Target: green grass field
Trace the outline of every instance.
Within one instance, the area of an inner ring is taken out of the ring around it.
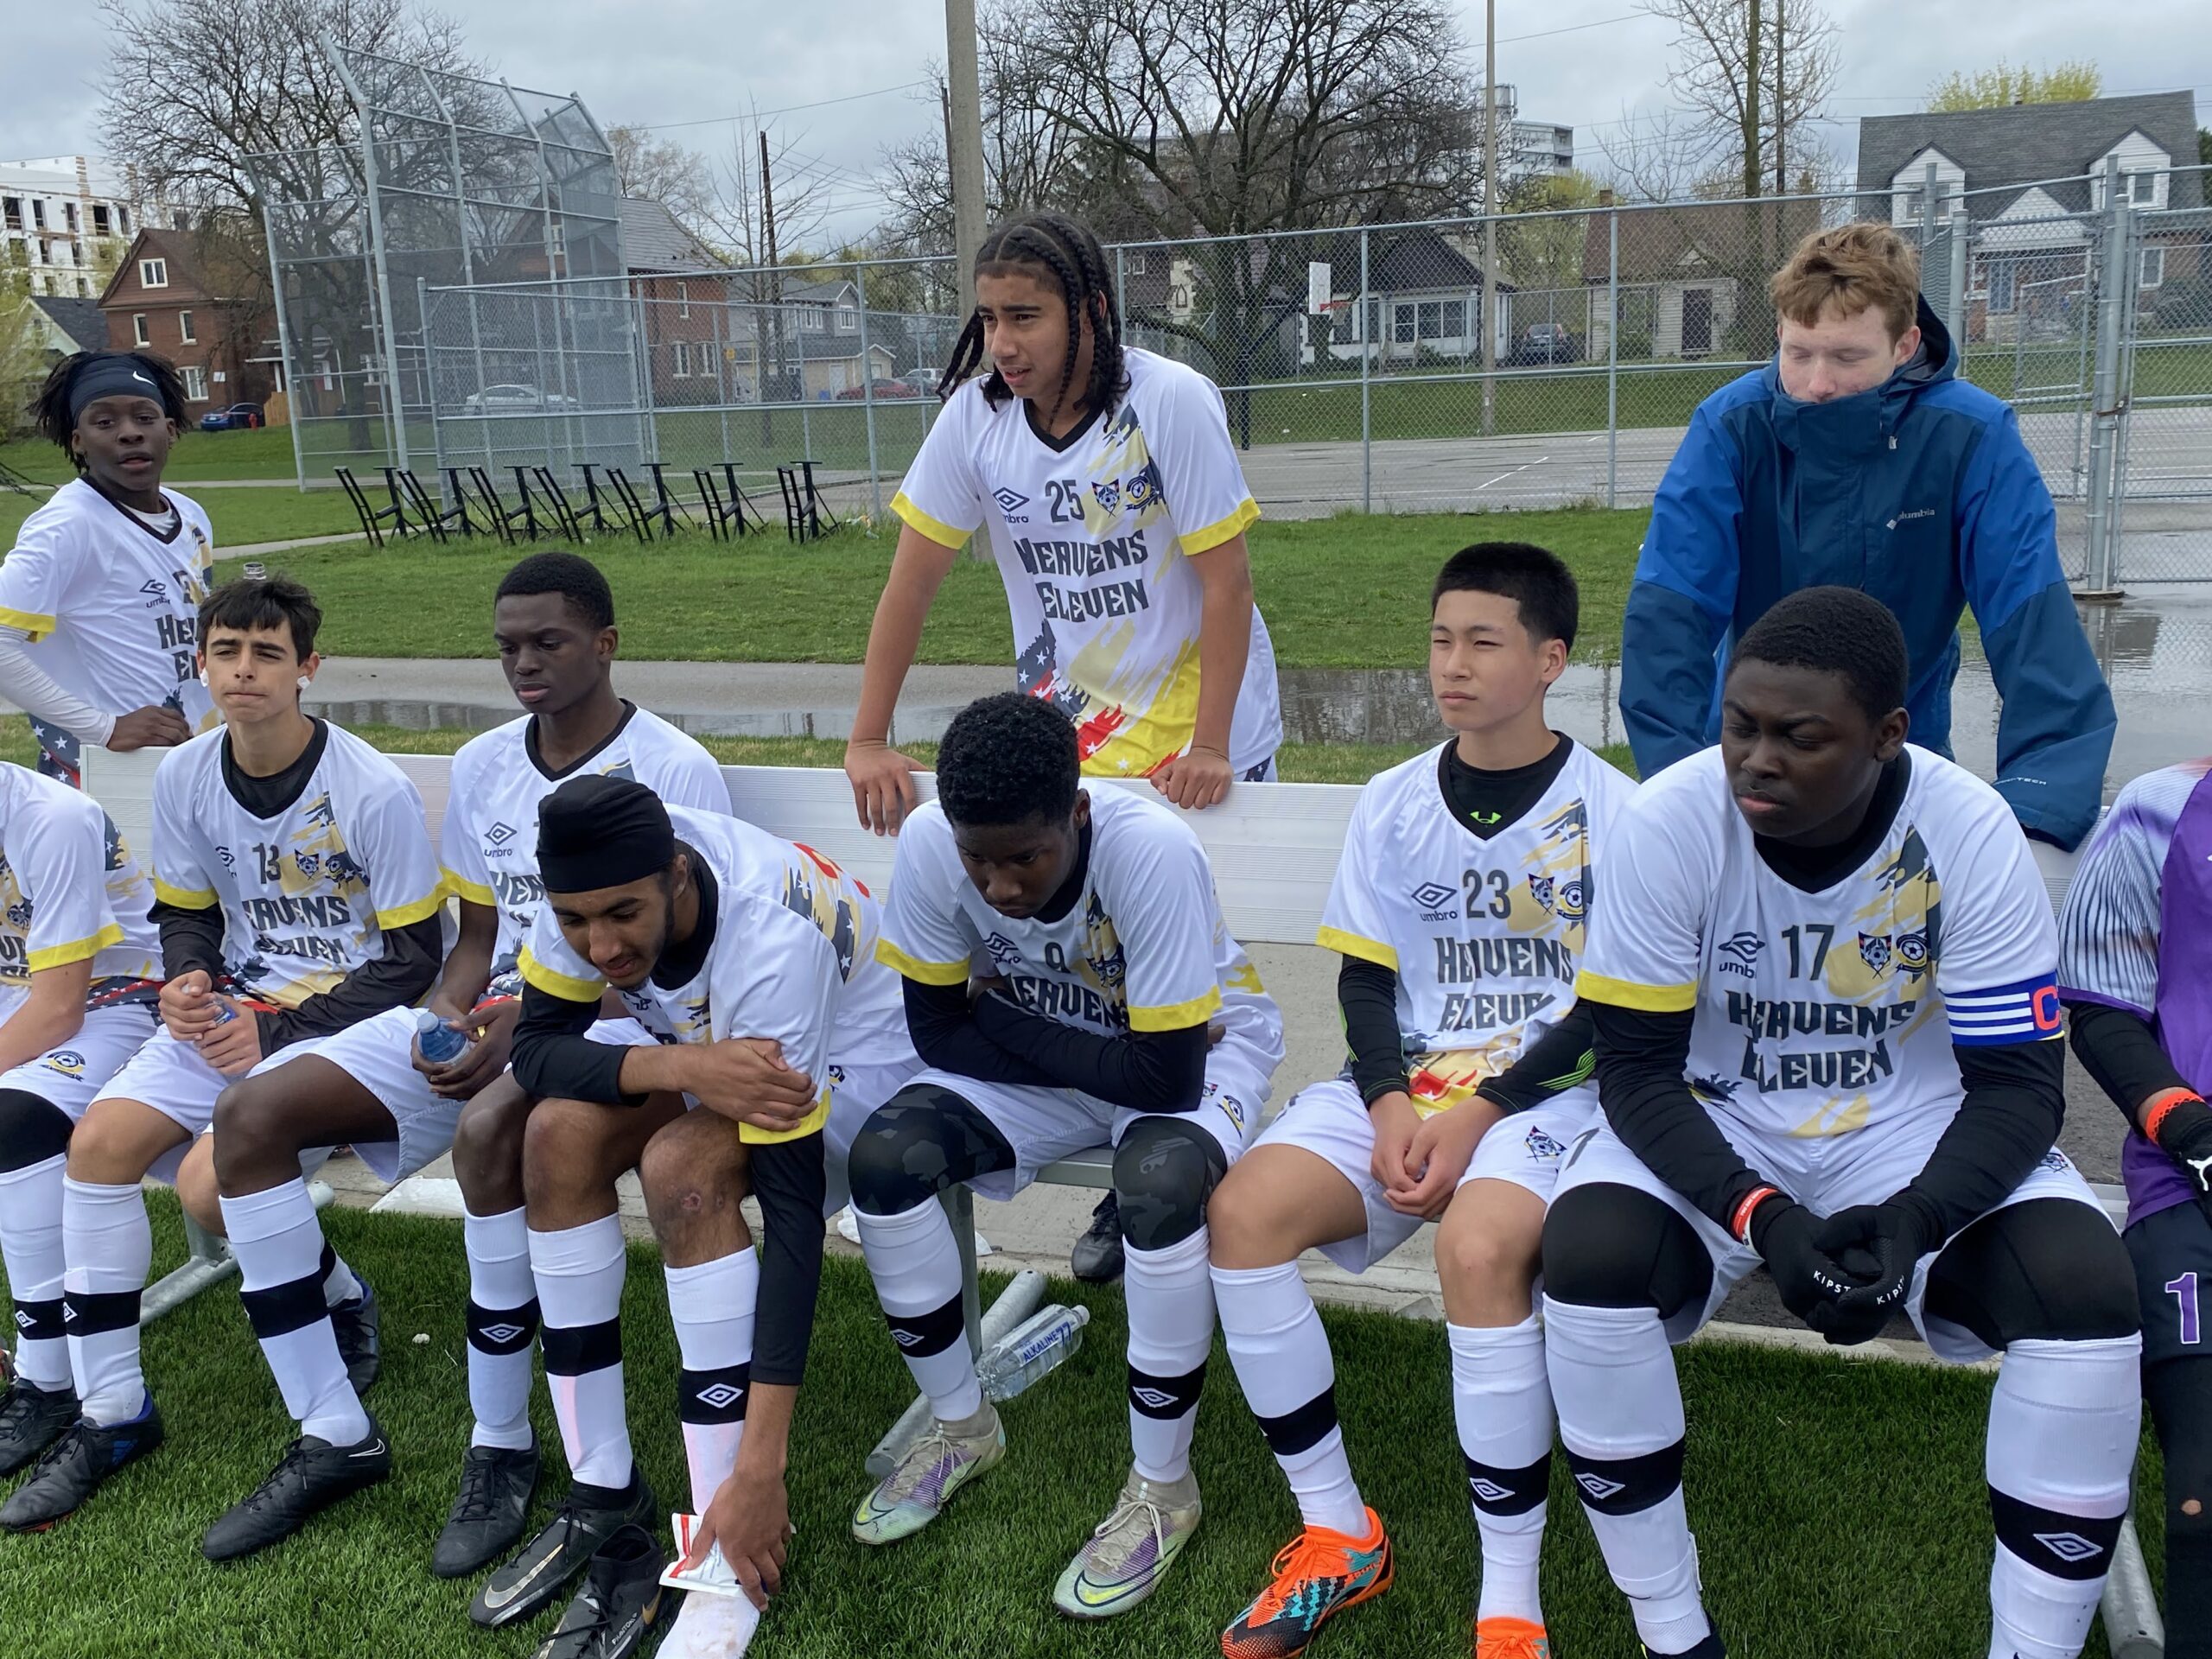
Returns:
[[[196,1550],[204,1527],[257,1481],[293,1433],[231,1287],[211,1290],[149,1329],[146,1360],[169,1443],[51,1535],[0,1539],[0,1624],[11,1659],[227,1659],[275,1655],[481,1659],[530,1654],[557,1616],[496,1635],[476,1630],[464,1615],[474,1581],[435,1581],[426,1567],[467,1434],[461,1230],[449,1223],[333,1211],[325,1224],[335,1246],[377,1286],[383,1309],[385,1374],[366,1401],[396,1448],[397,1476],[264,1557],[219,1569]],[[1209,1518],[1174,1575],[1153,1601],[1109,1624],[1078,1630],[1050,1611],[1052,1580],[1111,1499],[1126,1460],[1121,1294],[1057,1281],[1051,1294],[1093,1310],[1083,1347],[1057,1376],[1007,1408],[1010,1457],[921,1536],[878,1553],[851,1541],[845,1517],[867,1484],[861,1458],[912,1394],[858,1262],[828,1263],[789,1481],[797,1535],[787,1586],[753,1650],[779,1659],[849,1659],[864,1655],[1140,1658],[1213,1652],[1217,1630],[1262,1586],[1270,1555],[1294,1531],[1295,1510],[1218,1351],[1199,1414],[1197,1460]],[[1682,1352],[1692,1504],[1710,1606],[1734,1652],[1758,1659],[1951,1659],[1983,1651],[1990,1534],[1980,1469],[1987,1376],[1702,1344]],[[1395,1588],[1330,1627],[1319,1651],[1335,1659],[1440,1659],[1465,1655],[1475,1569],[1472,1530],[1452,1424],[1445,1332],[1435,1323],[1330,1310],[1338,1402],[1364,1493],[1391,1529],[1399,1554]],[[622,1323],[633,1437],[643,1469],[668,1508],[686,1495],[672,1403],[677,1359],[656,1256],[632,1248]],[[1561,1462],[1554,1476],[1545,1581],[1548,1622],[1562,1653],[1621,1659],[1637,1651],[1625,1610],[1608,1583]],[[155,1196],[157,1274],[182,1254],[174,1201]],[[2145,1458],[2142,1510],[2157,1513],[2155,1460]],[[542,1442],[558,1446],[541,1389],[536,1414]],[[562,1477],[551,1472],[538,1511],[550,1514]]]

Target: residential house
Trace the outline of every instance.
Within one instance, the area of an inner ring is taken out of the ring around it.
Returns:
[[[2144,245],[2136,272],[2139,307],[2152,320],[2169,289],[2191,286],[2202,275],[2207,223],[2193,93],[2177,92],[1981,110],[1868,118],[1859,123],[1858,170],[1860,213],[1907,227],[1923,226],[1931,205],[1939,221],[1962,207],[1970,225],[1971,264],[1967,275],[1967,338],[1993,340],[2070,338],[2080,330],[2082,302],[2093,285],[2097,239],[2094,219],[2104,212],[2107,169],[2115,161],[2128,203],[2141,215]]]
[[[1586,286],[1615,295],[1611,310],[1619,332],[1618,355],[1624,360],[1759,359],[1770,355],[1774,346],[1764,294],[1771,273],[1820,222],[1820,204],[1805,199],[1777,201],[1620,207],[1618,214],[1618,270],[1614,267],[1615,214],[1593,211],[1585,221],[1582,270]],[[1584,359],[1602,361],[1615,351],[1607,304],[1594,303]]]
[[[267,343],[276,334],[273,315],[257,302],[217,291],[202,271],[194,237],[181,230],[141,229],[98,301],[107,326],[107,345],[115,349],[146,348],[174,362],[183,379],[191,417],[239,401],[267,403],[282,385],[282,366],[272,359]]]
[[[102,246],[124,240],[149,225],[171,221],[168,209],[154,203],[143,212],[130,192],[96,158],[74,156],[0,163],[0,262],[26,267],[32,296],[90,300],[97,296]]]
[[[37,296],[30,301],[38,324],[44,334],[43,349],[49,364],[79,352],[106,349],[108,343],[108,324],[95,299]]]
[[[721,257],[677,220],[664,201],[625,197],[619,205],[622,254],[631,293],[639,301],[655,407],[703,406],[729,400],[728,385],[734,364],[728,279]]]

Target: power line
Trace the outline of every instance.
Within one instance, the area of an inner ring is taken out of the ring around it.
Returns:
[[[1637,13],[1521,35],[1498,38],[1497,44],[1501,45],[1544,38],[1643,19],[1665,21],[1651,12],[1640,11]]]
[[[929,79],[919,79],[894,86],[835,98],[762,111],[740,111],[731,115],[658,124],[620,124],[639,131],[664,130],[757,119],[768,117],[858,101],[933,85]]]

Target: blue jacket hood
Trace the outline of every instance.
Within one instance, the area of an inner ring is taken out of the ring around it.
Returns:
[[[1811,447],[1841,454],[1866,454],[1885,447],[1896,433],[1911,404],[1923,391],[1957,378],[1957,354],[1946,327],[1922,295],[1916,296],[1916,319],[1922,339],[1915,353],[1879,386],[1863,393],[1817,404],[1801,402],[1786,394],[1780,381],[1779,350],[1761,372],[1763,385],[1771,403],[1773,428],[1777,440],[1794,451]]]

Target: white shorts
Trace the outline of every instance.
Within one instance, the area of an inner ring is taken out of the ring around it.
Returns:
[[[906,1081],[940,1087],[974,1105],[1009,1143],[1016,1156],[1015,1168],[984,1174],[969,1185],[980,1197],[1008,1201],[1032,1183],[1044,1166],[1081,1150],[1119,1144],[1134,1123],[1162,1116],[1198,1128],[1219,1147],[1224,1166],[1233,1164],[1250,1144],[1270,1087],[1271,1066],[1225,1043],[1211,1052],[1201,1103],[1192,1111],[1173,1114],[1147,1113],[1118,1107],[1079,1090],[990,1082],[925,1067]]]
[[[237,1078],[221,1074],[203,1059],[195,1046],[175,1039],[165,1027],[160,1027],[98,1093],[93,1103],[115,1098],[140,1103],[174,1120],[186,1134],[187,1141],[162,1155],[147,1172],[149,1177],[172,1182],[194,1139],[211,1127],[217,1099]],[[252,1077],[281,1065],[300,1051],[296,1045],[261,1060],[245,1075]],[[325,1154],[317,1155],[314,1162],[319,1166]]]
[[[919,1060],[911,1058],[888,1065],[831,1065],[829,1069],[831,1094],[830,1109],[823,1128],[826,1179],[824,1217],[834,1217],[850,1203],[848,1166],[850,1147],[869,1116],[921,1072]]]
[[[81,1119],[89,1105],[154,1033],[159,1022],[151,1006],[118,1006],[88,1011],[76,1036],[39,1056],[0,1074],[0,1090],[17,1090],[40,1097],[63,1111],[73,1122]]]
[[[1816,1215],[1827,1216],[1853,1206],[1881,1204],[1918,1177],[1950,1119],[1947,1114],[1930,1114],[1890,1129],[1825,1139],[1757,1138],[1716,1115],[1714,1121],[1745,1161]],[[1713,1286],[1704,1304],[1680,1313],[1666,1328],[1671,1342],[1685,1342],[1714,1316],[1733,1286],[1762,1264],[1758,1256],[1654,1174],[1605,1124],[1586,1130],[1570,1147],[1560,1174],[1558,1194],[1599,1182],[1624,1185],[1656,1196],[1688,1221],[1707,1248],[1713,1264]],[[1928,1275],[1941,1246],[1920,1258],[1904,1311],[1937,1358],[1967,1363],[1988,1357],[1993,1351],[1966,1329],[1928,1316],[1923,1306]],[[2053,1148],[1995,1210],[2036,1199],[2063,1198],[2084,1204],[2111,1224],[2085,1180],[2063,1153]]]
[[[1351,1081],[1341,1077],[1311,1084],[1294,1096],[1254,1144],[1294,1147],[1324,1159],[1359,1192],[1368,1217],[1365,1233],[1319,1247],[1324,1255],[1349,1272],[1360,1273],[1384,1259],[1414,1235],[1424,1223],[1390,1207],[1371,1171],[1375,1137],[1371,1116]],[[1571,1103],[1540,1106],[1503,1119],[1484,1135],[1458,1185],[1482,1179],[1502,1179],[1523,1188],[1548,1204],[1567,1146],[1597,1118],[1597,1105],[1586,1095]]]

